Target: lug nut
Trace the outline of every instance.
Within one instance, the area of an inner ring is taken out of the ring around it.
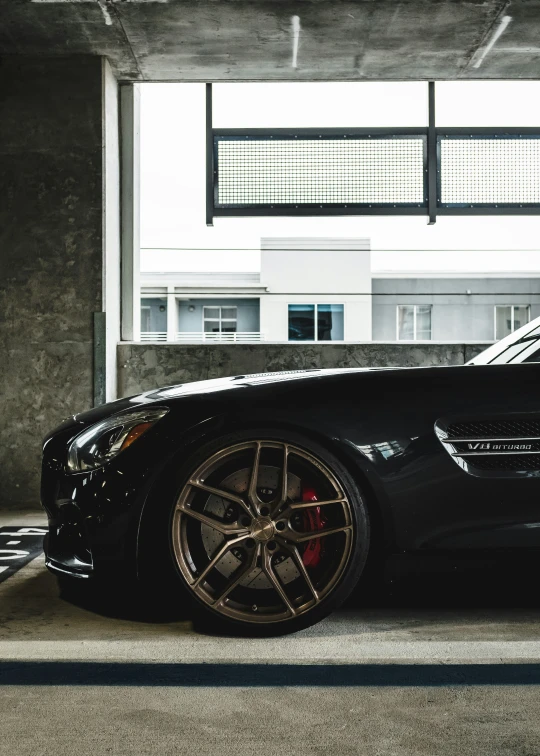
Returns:
[[[260,510],[260,514],[263,516],[268,516],[270,509],[269,511],[268,507],[262,507]]]
[[[242,526],[246,527],[250,527],[249,526],[251,522],[250,518],[246,516],[243,516],[240,521]]]
[[[274,541],[269,541],[267,544],[267,548],[271,551],[275,550],[277,546],[276,542]]]
[[[275,526],[278,531],[282,531],[285,529],[286,525],[284,521],[278,521]]]
[[[246,548],[250,549],[254,548],[255,544],[255,543],[254,539],[250,538],[248,538],[247,540],[246,538],[245,544]]]

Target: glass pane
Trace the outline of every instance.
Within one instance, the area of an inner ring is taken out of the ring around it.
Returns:
[[[236,320],[237,316],[237,308],[235,307],[222,307],[221,310],[221,315],[222,319],[232,319]]]
[[[537,348],[522,361],[524,362],[540,362],[540,348]]]
[[[289,341],[311,341],[315,339],[315,306],[307,304],[305,305],[289,305]]]
[[[495,339],[498,340],[508,335],[512,332],[511,321],[511,306],[496,306],[495,311]]]
[[[423,82],[310,82],[226,83],[213,85],[213,116],[214,126],[220,128],[285,128],[312,127],[315,123],[319,127],[395,127],[406,126],[415,127],[427,125],[428,104],[427,100],[428,86]],[[189,85],[174,85],[176,87],[194,87]]]
[[[218,333],[220,330],[219,320],[205,320],[204,323],[204,331],[207,332],[213,332]]]
[[[489,362],[492,364],[507,364],[511,362],[516,362],[518,363],[522,361],[520,356],[527,351],[530,345],[526,343],[519,343],[519,342],[511,345],[499,355]]]
[[[514,331],[521,327],[529,322],[529,306],[514,306]]]
[[[416,340],[431,340],[431,306],[416,306]]]
[[[146,297],[141,299],[141,333],[156,333],[160,332],[167,333],[167,299],[159,297],[150,298]]]
[[[318,341],[339,341],[344,339],[344,306],[336,304],[321,304],[317,308]]]
[[[398,306],[398,340],[414,340],[414,306]]]
[[[437,81],[436,86],[436,109],[437,127],[497,127],[503,125],[507,127],[536,127],[538,123],[538,103],[540,99],[540,82],[536,81]]]
[[[236,320],[222,320],[221,325],[221,332],[226,332],[230,333],[232,332],[236,332],[237,328],[237,324]]]
[[[218,307],[211,307],[205,306],[203,309],[204,316],[205,320],[206,318],[210,318],[219,319],[220,315],[220,308]]]
[[[141,306],[141,329],[142,333],[150,331],[150,307],[146,306]]]

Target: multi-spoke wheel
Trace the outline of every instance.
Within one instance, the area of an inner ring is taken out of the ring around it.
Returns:
[[[359,577],[367,553],[368,529],[366,512],[358,491],[338,461],[312,444],[274,438],[268,434],[258,438],[248,438],[229,443],[210,453],[185,482],[176,502],[172,522],[172,544],[175,562],[185,583],[199,603],[224,623],[237,628],[248,626],[260,633],[285,632],[305,627],[319,620],[345,599]]]

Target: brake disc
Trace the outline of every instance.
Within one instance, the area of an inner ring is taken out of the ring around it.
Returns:
[[[258,483],[258,491],[261,498],[270,500],[274,497],[280,482],[280,470],[276,467],[262,465],[259,470]],[[224,479],[219,485],[223,488],[241,494],[247,492],[251,471],[249,467],[235,472]],[[202,523],[201,528],[202,543],[210,560],[224,543],[224,537],[216,529]],[[287,584],[298,578],[300,574],[291,558],[277,555],[274,561],[274,568],[283,584]],[[204,511],[217,518],[227,521],[228,513],[235,505],[220,497],[212,495],[207,500]],[[242,563],[240,548],[236,557],[233,550],[229,551],[215,568],[228,579]],[[257,568],[240,582],[241,586],[259,589],[266,589],[272,587],[268,579],[261,569]],[[287,491],[288,499],[292,501],[298,501],[301,497],[301,481],[299,477],[289,472],[287,477],[288,487]]]

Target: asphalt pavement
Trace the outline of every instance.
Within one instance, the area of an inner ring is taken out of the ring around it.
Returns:
[[[54,577],[45,570],[43,555],[33,553],[0,583],[0,752],[12,755],[179,754],[270,754],[307,756],[323,754],[384,754],[389,756],[480,755],[540,755],[540,598],[536,584],[536,560],[507,564],[500,560],[395,560],[388,565],[383,579],[371,591],[357,592],[342,610],[314,627],[292,636],[269,639],[244,639],[209,634],[194,626],[189,612],[170,595],[160,600],[134,589],[93,592],[90,588],[61,593]],[[0,546],[0,567],[2,550],[25,551],[23,542],[45,523],[40,513],[8,513],[0,518],[0,527],[21,543]]]

